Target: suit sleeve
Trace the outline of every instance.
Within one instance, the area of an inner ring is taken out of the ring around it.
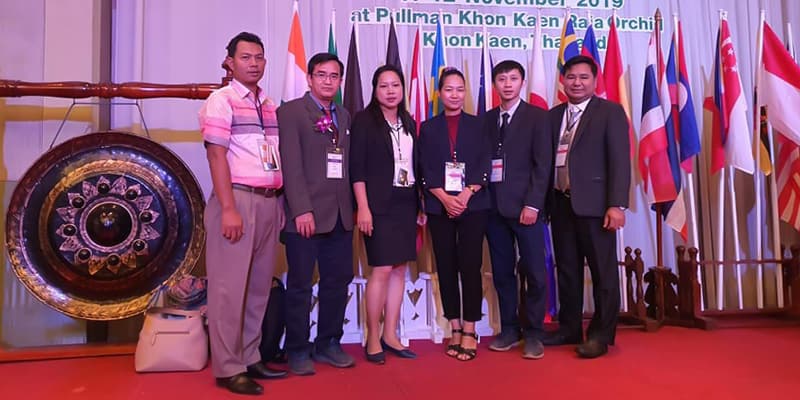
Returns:
[[[524,199],[524,205],[533,207],[541,211],[545,209],[546,199],[549,193],[552,179],[554,166],[552,152],[553,142],[548,113],[544,112],[538,112],[534,114],[535,121],[533,131],[531,155],[533,164],[532,166],[531,181]]]
[[[367,156],[367,140],[368,128],[363,114],[357,114],[351,126],[350,149],[350,166],[349,164],[351,182],[366,182]]]
[[[628,123],[627,118],[622,107],[616,104],[611,104],[608,120],[606,146],[608,169],[607,173],[608,175],[607,199],[609,207],[613,206],[628,207],[629,203],[629,191],[631,176],[629,150]]]
[[[277,109],[277,114],[279,129],[279,147],[282,157],[284,186],[289,212],[288,220],[293,220],[298,216],[313,210],[303,165],[300,138],[300,118],[292,113],[294,104],[288,104]]]
[[[443,170],[440,170],[442,166],[437,167],[435,160],[437,159],[433,141],[431,137],[432,133],[429,124],[423,124],[420,129],[420,134],[418,139],[419,145],[419,165],[422,177],[422,181],[423,189],[442,188]],[[442,177],[437,177],[438,172]]]

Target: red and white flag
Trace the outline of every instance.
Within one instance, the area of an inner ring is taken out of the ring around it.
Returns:
[[[767,107],[767,119],[773,127],[795,143],[800,144],[800,112],[797,111],[800,104],[800,69],[773,30],[765,22],[763,37],[763,49],[762,64],[759,69],[760,77],[760,83],[758,87],[758,105]]]
[[[533,40],[534,43],[532,51],[531,62],[528,71],[528,92],[529,90],[528,102],[532,105],[546,110],[549,108],[547,103],[545,72],[543,50],[543,43],[541,29],[541,24],[537,23]],[[541,13],[537,19],[537,21],[541,21]]]

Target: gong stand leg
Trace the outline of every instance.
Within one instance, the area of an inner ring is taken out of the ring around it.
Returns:
[[[106,321],[86,321],[86,343],[107,343],[109,335],[109,323]]]

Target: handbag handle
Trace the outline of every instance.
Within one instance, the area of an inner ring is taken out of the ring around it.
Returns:
[[[167,314],[183,316],[189,318],[194,318],[202,316],[202,312],[194,310],[192,311],[183,310],[175,308],[161,307],[152,307],[147,310],[146,313],[157,314]]]

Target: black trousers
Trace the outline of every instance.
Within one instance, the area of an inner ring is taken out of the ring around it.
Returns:
[[[582,324],[584,269],[584,259],[588,262],[592,278],[595,311],[587,331],[586,337],[607,344],[614,343],[620,303],[619,274],[616,252],[616,233],[603,228],[603,218],[578,216],[574,214],[569,198],[556,191],[551,223],[554,237],[554,250],[557,268],[559,304],[559,324],[561,333],[571,337],[582,338]]]
[[[343,334],[344,317],[348,296],[348,287],[353,277],[352,231],[345,231],[340,218],[333,230],[329,233],[317,234],[307,239],[296,233],[284,233],[284,240],[288,265],[286,297],[286,335],[285,346],[289,354],[308,351],[309,347],[312,280],[315,263],[318,263],[319,273],[317,334],[315,344],[322,347],[339,342]]]
[[[451,218],[446,215],[427,214],[436,264],[445,319],[451,320],[460,318],[471,323],[481,319],[482,285],[482,278],[481,274],[483,239],[487,224],[488,216],[488,211],[466,212],[457,218]],[[459,291],[459,277],[461,284],[461,291]]]

